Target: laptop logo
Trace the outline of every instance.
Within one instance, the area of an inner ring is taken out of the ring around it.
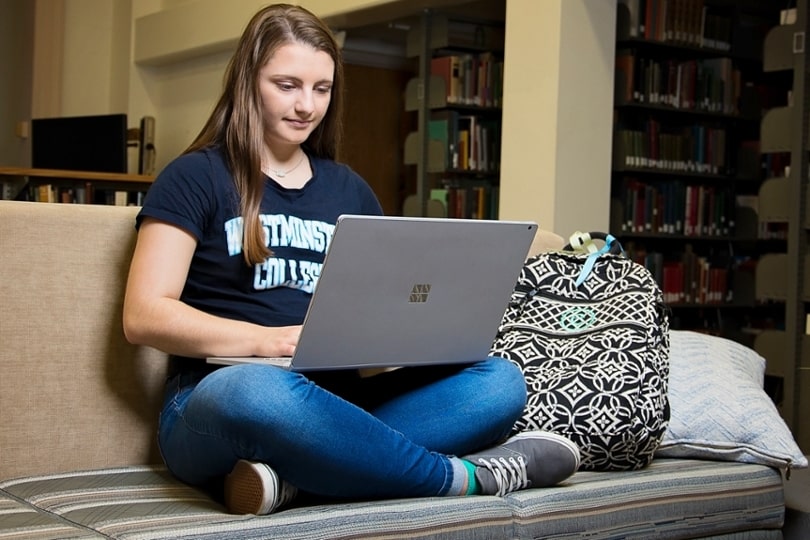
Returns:
[[[415,284],[412,289],[409,298],[409,303],[426,303],[427,301],[431,286],[430,284]]]

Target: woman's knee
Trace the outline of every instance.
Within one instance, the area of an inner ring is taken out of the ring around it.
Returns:
[[[485,361],[490,372],[487,379],[489,388],[492,392],[496,392],[499,397],[505,401],[505,405],[512,409],[516,414],[520,414],[525,406],[527,397],[525,379],[522,372],[519,367],[512,362],[501,357],[490,357]]]
[[[245,364],[220,368],[208,375],[198,384],[188,402],[186,413],[209,415],[236,422],[260,416],[265,418],[274,411],[287,411],[295,394],[294,389],[296,385],[307,383],[300,375],[274,367],[256,364]]]

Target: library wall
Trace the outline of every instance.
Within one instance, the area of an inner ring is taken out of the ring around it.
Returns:
[[[65,90],[62,95],[60,116],[78,116],[127,112],[129,48],[131,17],[128,1],[84,0],[80,3],[66,1],[64,15],[64,49],[71,52],[63,57],[62,79]],[[108,21],[108,24],[98,24],[99,20]]]
[[[31,118],[58,116],[62,114],[61,110],[64,87],[62,83],[64,58],[68,55],[64,41],[65,24],[64,13],[66,0],[33,0],[33,20],[31,29],[32,75],[30,83],[31,105]],[[107,84],[102,80],[98,80],[93,76],[86,79],[87,84]],[[108,23],[102,20],[102,24]]]
[[[561,0],[537,2],[533,0],[508,0],[506,14],[506,41],[501,178],[501,219],[534,219],[542,227],[566,236],[577,230],[607,230],[609,206],[613,68],[613,54],[615,30],[615,2],[611,0]]]
[[[30,44],[32,39],[33,11],[31,3],[27,0],[8,0],[0,4],[0,81],[8,81],[4,84],[0,84],[0,163],[24,163],[30,151],[27,141],[17,136],[17,128],[20,122],[27,120],[31,101],[29,89],[31,85],[32,48]]]

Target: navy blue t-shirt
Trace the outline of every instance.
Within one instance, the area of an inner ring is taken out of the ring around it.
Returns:
[[[198,242],[180,300],[213,315],[270,326],[301,324],[317,281],[337,218],[342,214],[382,214],[381,206],[369,185],[348,166],[308,155],[314,176],[302,189],[287,189],[268,178],[261,207],[260,215],[273,255],[260,264],[248,267],[242,254],[242,222],[237,195],[230,171],[219,149],[208,149],[180,156],[170,163],[159,175],[148,191],[137,219],[137,226],[147,216],[177,225],[194,235]]]

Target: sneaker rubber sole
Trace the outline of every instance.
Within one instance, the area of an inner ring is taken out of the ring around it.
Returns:
[[[281,482],[276,473],[269,467],[261,463],[256,463],[240,459],[236,464],[231,473],[225,478],[225,505],[232,514],[250,514],[261,515],[270,513],[279,505]]]

